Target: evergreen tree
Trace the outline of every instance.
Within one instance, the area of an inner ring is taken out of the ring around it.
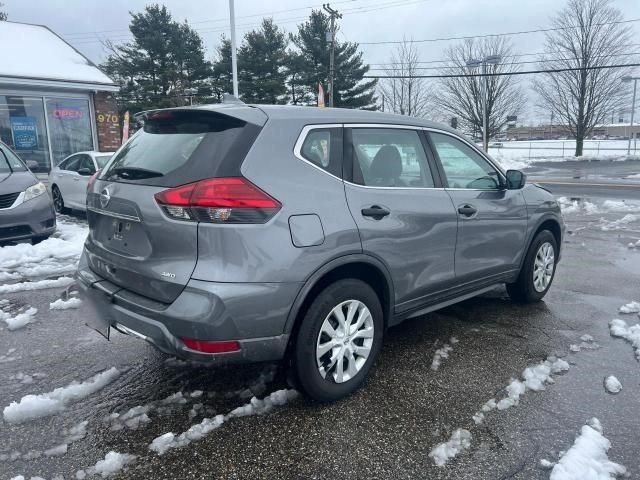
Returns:
[[[291,36],[291,40],[298,49],[297,56],[302,67],[299,77],[304,86],[301,93],[301,103],[314,104],[318,89],[318,84],[322,83],[326,96],[328,92],[328,84],[330,56],[330,42],[327,38],[327,34],[330,30],[330,17],[318,10],[313,10],[308,21],[298,26],[298,33]],[[375,79],[366,81],[362,78],[369,71],[369,66],[363,63],[362,52],[358,51],[358,44],[351,42],[340,42],[336,40],[334,63],[334,103],[335,107],[372,109],[376,108],[375,88],[377,83]],[[290,89],[293,77],[289,76]],[[324,103],[328,105],[328,95]]]
[[[111,52],[103,66],[104,70],[118,82],[121,88],[118,96],[121,110],[137,111],[154,108],[188,105],[195,94],[197,98],[210,94],[210,86],[208,80],[211,75],[211,64],[205,60],[202,39],[187,23],[175,22],[166,7],[155,4],[147,6],[143,13],[131,13],[132,19],[129,28],[134,38],[131,42],[121,45],[108,45]]]
[[[263,19],[261,28],[246,33],[237,53],[239,91],[241,100],[247,103],[259,103],[276,104],[285,102],[287,90],[286,83],[287,69],[286,64],[288,57],[286,49],[288,42],[286,34],[270,19]],[[218,48],[218,59],[214,64],[214,89],[218,95],[232,92],[231,55],[231,45],[228,39],[222,37],[221,44]]]
[[[0,11],[0,21],[6,21],[8,18],[8,14],[4,11]],[[5,7],[4,3],[0,2],[0,9]]]

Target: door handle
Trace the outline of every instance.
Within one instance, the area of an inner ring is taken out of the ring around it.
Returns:
[[[472,205],[466,204],[459,207],[458,208],[458,213],[466,217],[471,217],[476,214],[478,210],[474,207]]]
[[[361,214],[366,217],[371,217],[375,219],[375,220],[379,220],[386,216],[387,216],[391,213],[388,209],[381,207],[377,205],[374,205],[369,208],[364,208],[361,210]]]

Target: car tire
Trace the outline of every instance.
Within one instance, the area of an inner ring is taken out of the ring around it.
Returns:
[[[57,185],[53,185],[52,190],[53,202],[56,213],[61,214],[66,214],[70,213],[70,209],[64,206],[64,201],[61,193]]]
[[[32,245],[36,245],[49,238],[49,235],[46,235],[42,236],[35,236],[31,238],[31,241]]]
[[[355,279],[342,279],[330,285],[320,292],[311,304],[304,316],[297,332],[293,356],[293,367],[296,385],[310,398],[323,402],[335,401],[352,393],[362,384],[376,359],[381,347],[384,327],[382,306],[376,292],[363,281]],[[351,329],[344,335],[347,330],[340,327],[339,312],[343,313],[343,327],[350,320]],[[331,337],[328,333],[332,328],[335,335]],[[332,345],[326,352],[327,345]]]
[[[516,282],[506,285],[508,294],[512,300],[522,303],[530,303],[540,301],[547,293],[553,281],[555,275],[558,250],[557,242],[553,234],[547,230],[543,230],[537,234],[530,246],[523,263],[520,273]]]

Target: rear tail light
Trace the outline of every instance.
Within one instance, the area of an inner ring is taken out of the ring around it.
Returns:
[[[242,177],[229,177],[208,179],[159,192],[154,195],[157,202],[168,217],[179,220],[198,221],[212,223],[265,223],[282,208],[280,203],[246,179]]]
[[[240,351],[240,345],[238,341],[207,341],[184,338],[180,339],[188,349],[200,352],[213,354],[220,353],[228,353]]]
[[[89,179],[87,185],[87,192],[93,191],[92,190],[93,184],[94,184],[100,172],[100,170],[97,170]]]

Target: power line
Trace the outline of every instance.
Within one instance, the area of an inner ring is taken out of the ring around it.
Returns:
[[[501,63],[498,65],[505,66],[515,65],[534,64],[545,63],[558,61],[558,59],[541,59],[537,60],[517,62],[509,62]],[[434,70],[451,69],[464,68],[464,66],[458,65],[444,65],[446,66],[430,67],[413,67],[414,70]],[[632,52],[630,53],[624,53],[592,57],[595,58],[625,57],[640,55],[640,52]],[[370,71],[386,71],[398,67],[389,66],[386,68],[370,68]],[[405,61],[404,66],[408,65]],[[397,64],[401,66],[404,64]],[[571,58],[566,60],[572,60]]]
[[[566,27],[548,28],[510,32],[499,33],[491,34],[471,35],[451,37],[444,37],[416,40],[411,40],[412,43],[420,43],[459,40],[494,37],[520,35],[535,33],[540,33],[570,29],[575,28],[581,28],[578,26],[570,26]],[[405,43],[407,40],[396,40],[393,41],[358,42],[361,45],[376,45],[399,44]],[[634,19],[610,22],[604,22],[597,24],[593,24],[593,26],[599,26],[630,23],[640,21],[640,17]]]
[[[559,73],[573,71],[581,71],[600,70],[618,68],[639,67],[640,63],[631,63],[629,64],[621,64],[586,67],[574,67],[551,69],[547,69],[524,71],[506,72],[484,73],[454,74],[428,75],[364,75],[363,78],[379,79],[394,78],[400,79],[405,78],[426,78],[459,78],[482,77],[495,77],[500,76],[523,75],[546,73]]]

